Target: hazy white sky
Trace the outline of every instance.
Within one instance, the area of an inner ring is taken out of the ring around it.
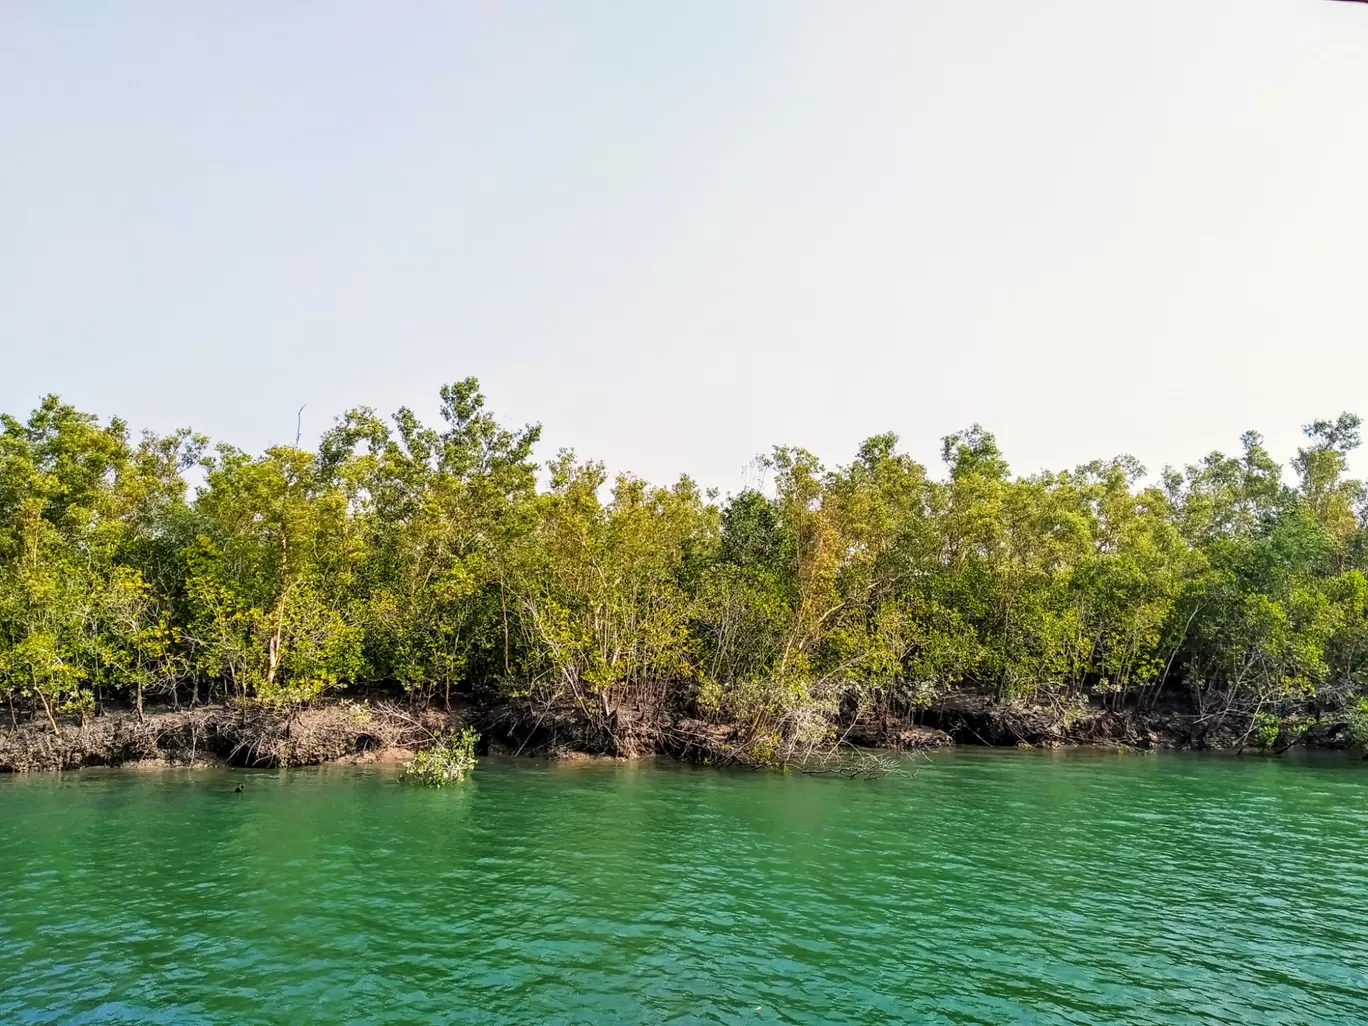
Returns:
[[[1368,6],[1319,0],[951,0],[209,4],[205,3],[0,3],[0,409],[23,414],[46,392],[160,431],[185,424],[252,449],[293,438],[298,406],[310,439],[353,404],[434,413],[440,383],[475,373],[503,420],[544,422],[543,458],[562,445],[660,481],[687,469],[704,484],[736,489],[752,456],[776,443],[803,444],[832,464],[848,462],[860,438],[893,429],[916,456],[934,465],[940,436],[976,420],[995,431],[1018,473],[1130,451],[1155,471],[1261,430],[1286,459],[1305,421],[1368,405]]]

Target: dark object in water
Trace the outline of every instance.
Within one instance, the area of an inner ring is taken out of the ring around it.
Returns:
[[[234,788],[234,793],[241,793],[245,790],[245,785],[240,783]]]

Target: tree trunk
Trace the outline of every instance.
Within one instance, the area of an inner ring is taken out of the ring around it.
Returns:
[[[510,645],[509,626],[506,597],[503,581],[501,577],[500,586],[500,596],[503,626],[505,678],[511,677],[510,660]]]
[[[40,689],[35,689],[40,699],[47,717],[55,735],[60,735],[60,731],[54,717],[46,697]]]

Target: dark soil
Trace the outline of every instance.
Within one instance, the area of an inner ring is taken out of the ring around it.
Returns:
[[[539,710],[511,703],[483,710],[416,709],[393,700],[335,702],[293,712],[219,705],[152,712],[141,719],[131,712],[113,712],[79,723],[60,724],[56,734],[44,719],[0,726],[0,773],[136,764],[187,765],[220,764],[263,767],[303,766],[343,760],[364,761],[416,750],[444,732],[473,724],[482,734],[481,750],[513,755],[562,757],[588,754],[627,758],[660,754],[695,763],[755,765],[743,728],[735,724],[715,723],[662,707],[617,705],[591,717],[577,709]],[[915,750],[951,745],[1030,746],[1104,745],[1149,748],[1240,749],[1250,744],[1249,717],[1204,715],[1178,705],[1146,710],[1114,710],[1092,704],[1065,708],[1004,703],[980,696],[963,696],[911,715],[865,710],[847,715],[836,731],[842,747]],[[1345,747],[1348,743],[1345,723],[1311,718],[1297,743],[1321,747]]]
[[[1174,702],[1142,710],[1133,708],[1117,710],[1094,704],[1065,708],[1039,705],[1002,703],[983,696],[963,696],[923,711],[919,720],[948,734],[956,744],[1012,746],[1122,745],[1143,748],[1238,750],[1251,745],[1251,718],[1245,713],[1204,713]],[[1296,742],[1312,747],[1341,748],[1348,746],[1347,725],[1342,718],[1305,717],[1301,723],[1306,729]]]
[[[35,720],[0,729],[0,771],[74,770],[82,767],[153,763],[184,766],[212,764],[271,767],[319,764],[399,748],[418,748],[442,728],[459,725],[460,719],[429,711],[417,716],[392,705],[333,704],[291,713],[261,709],[239,710],[224,706],[202,706],[191,710],[154,712],[141,719],[131,713],[114,713],[92,718],[83,724],[59,724],[58,734],[44,721]]]

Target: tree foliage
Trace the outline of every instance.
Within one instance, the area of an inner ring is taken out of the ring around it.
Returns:
[[[1360,734],[1368,699],[1368,503],[1363,485],[1345,475],[1362,423],[1352,414],[1313,423],[1286,471],[1249,432],[1236,456],[1217,453],[1151,481],[1130,457],[1015,477],[992,434],[977,424],[942,440],[943,472],[936,475],[900,451],[894,434],[871,436],[848,465],[830,468],[805,449],[779,446],[761,460],[769,484],[718,501],[687,478],[661,488],[563,451],[540,472],[533,455],[540,429],[501,427],[472,378],[441,390],[441,424],[426,426],[407,408],[386,419],[363,407],[341,416],[315,451],[280,445],[256,456],[185,431],[133,438],[122,420],[103,421],[48,396],[27,419],[0,418],[0,693],[13,715],[86,716],[109,701],[228,699],[294,707],[351,685],[388,681],[424,700],[523,700],[607,723],[622,705],[657,704],[746,726],[757,744],[784,746],[828,738],[839,713],[874,707],[912,710],[958,692],[1068,704],[1084,698],[1124,708],[1178,695],[1213,713],[1239,710],[1257,724],[1259,744],[1286,736],[1284,717],[1297,709],[1342,710]],[[183,474],[198,465],[203,482],[189,495]]]

